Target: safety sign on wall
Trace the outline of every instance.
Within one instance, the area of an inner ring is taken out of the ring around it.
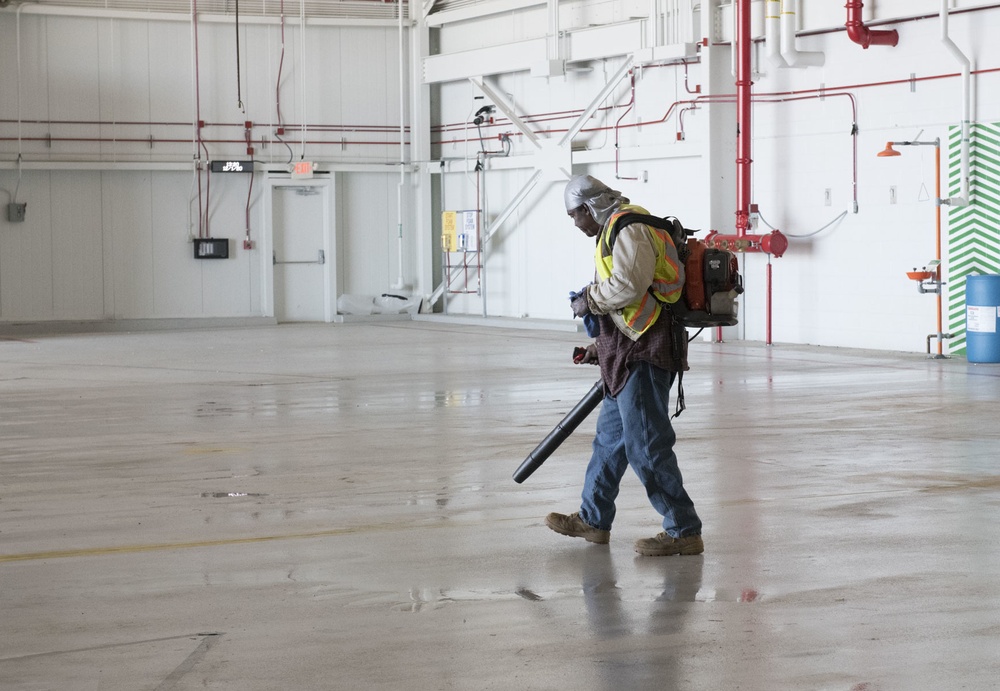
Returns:
[[[473,210],[463,211],[446,211],[442,213],[442,249],[446,252],[475,252],[478,248],[478,237],[477,228],[478,212]]]

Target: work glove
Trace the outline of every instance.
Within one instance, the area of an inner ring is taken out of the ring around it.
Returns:
[[[587,334],[591,337],[597,337],[600,333],[600,326],[596,315],[591,314],[587,294],[587,287],[583,287],[579,292],[570,291],[569,296],[571,302],[571,306],[574,316],[583,318],[584,323]]]
[[[571,308],[575,317],[583,317],[591,312],[587,295],[587,288],[586,286],[578,292],[570,291]]]

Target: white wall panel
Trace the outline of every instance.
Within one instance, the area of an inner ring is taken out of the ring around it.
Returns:
[[[101,121],[107,123],[100,128],[102,138],[113,140],[100,145],[102,150],[118,159],[135,153],[148,155],[151,150],[149,144],[132,141],[148,139],[153,129],[148,125],[130,123],[148,123],[153,119],[150,110],[150,69],[148,49],[148,24],[136,22],[115,22],[109,21],[100,23],[100,43],[101,69],[100,73]]]
[[[0,94],[5,95],[0,100],[0,119],[9,120],[15,120],[18,115],[17,108],[18,104],[16,96],[18,87],[18,73],[16,68],[0,70]],[[0,54],[5,57],[16,56],[17,30],[15,21],[0,21]]]
[[[197,195],[192,172],[155,172],[158,163],[191,161],[194,154],[195,85],[192,64],[193,43],[191,23],[126,18],[20,15],[22,51],[16,51],[17,14],[0,11],[0,58],[13,67],[21,60],[23,95],[18,107],[16,69],[0,73],[0,119],[0,162],[10,163],[20,150],[30,166],[47,159],[66,169],[75,161],[94,161],[91,171],[26,172],[17,200],[29,202],[28,222],[14,225],[0,219],[0,321],[60,319],[234,317],[261,315],[267,263],[261,259],[260,182],[250,201],[252,250],[243,249],[249,177],[214,175],[207,198],[210,234],[230,239],[230,260],[194,260],[189,234],[197,234]],[[205,121],[203,158],[248,158],[243,121],[254,122],[252,144],[258,161],[283,165],[302,156],[300,123],[342,126],[343,132],[310,131],[305,155],[311,160],[395,164],[399,159],[400,86],[397,27],[308,26],[304,66],[300,27],[295,16],[286,22],[284,63],[281,67],[281,105],[290,149],[273,137],[277,116],[276,84],[281,56],[281,33],[279,24],[244,24],[240,31],[240,78],[237,82],[236,32],[232,23],[198,22],[200,118]],[[394,165],[384,174],[363,175],[354,186],[358,201],[345,197],[344,213],[359,220],[346,245],[365,261],[352,274],[359,289],[382,292],[396,279],[396,190],[399,178]],[[12,196],[17,172],[0,170],[0,189]],[[115,171],[117,163],[151,161],[151,170]],[[49,133],[81,140],[48,146],[42,139]],[[49,119],[86,120],[88,125],[46,124]],[[25,141],[18,147],[16,121],[20,110]],[[360,132],[358,126],[371,126],[376,132]],[[58,183],[49,194],[50,174]]]
[[[193,101],[191,51],[191,29],[189,24],[177,23],[147,24],[136,21],[136,30],[140,35],[145,31],[147,43],[148,94],[151,119],[155,121],[174,122],[191,122],[193,117]],[[189,136],[190,131],[183,134]]]
[[[491,315],[527,315],[534,318],[570,319],[568,290],[576,290],[593,280],[593,242],[577,230],[565,213],[562,201],[562,183],[539,182],[535,192],[494,237],[495,241],[490,244],[486,270],[487,306]],[[512,183],[505,186],[493,185],[490,196],[494,216],[500,205],[515,194],[529,175],[521,173],[509,176]],[[530,220],[544,216],[549,220],[542,222]]]
[[[50,46],[46,85],[48,92],[48,117],[55,121],[97,121],[101,118],[99,54],[95,47],[99,45],[98,21],[59,17],[53,17],[47,24],[47,41]],[[101,149],[99,142],[87,141],[54,142],[51,151],[52,156],[78,156],[98,153]],[[94,127],[90,125],[68,124],[52,124],[51,131],[54,139],[69,137],[82,139],[93,138]]]
[[[199,42],[198,76],[201,118],[206,124],[201,136],[209,142],[208,150],[211,157],[234,157],[245,152],[246,145],[239,142],[243,139],[242,122],[255,119],[258,114],[253,108],[245,113],[241,111],[237,77],[235,28],[217,24],[201,23],[198,30]],[[241,70],[241,79],[245,78],[245,70]],[[257,104],[258,109],[265,104]]]
[[[151,243],[153,310],[149,316],[163,318],[205,316],[202,297],[205,290],[203,275],[207,264],[229,260],[194,260],[187,210],[192,188],[192,174],[153,172],[150,179],[152,192],[151,203],[152,236]],[[191,206],[195,226],[193,233],[197,234],[197,204]]]
[[[342,62],[346,51],[343,40],[350,31],[338,28],[321,34],[306,31],[306,39],[310,47],[308,64],[304,67],[304,74],[295,75],[297,93],[301,93],[303,89],[310,94],[310,107],[314,108],[317,115],[322,114],[320,119],[312,118],[316,123],[325,125],[347,123],[344,114],[345,80],[362,66],[362,59],[367,58],[370,66],[375,64],[363,49],[360,54],[347,54],[348,60],[354,60],[353,65]],[[350,101],[364,100],[363,92],[355,92],[348,97]]]
[[[249,273],[251,266],[257,268],[260,248],[248,251],[242,248],[242,242],[245,232],[245,215],[249,175],[213,175],[210,213],[210,232],[213,237],[230,238],[230,258],[225,260],[197,260],[202,277],[202,311],[200,316],[212,317],[252,315]],[[251,205],[251,220],[258,216]]]
[[[339,176],[337,184],[339,199],[348,203],[338,202],[338,230],[341,234],[339,253],[341,263],[337,270],[342,280],[342,292],[349,294],[379,295],[387,291],[397,278],[396,247],[398,217],[396,211],[396,190],[399,176],[371,173]]]
[[[11,117],[26,120],[46,120],[51,117],[49,109],[49,93],[47,76],[49,68],[48,32],[44,23],[22,17],[20,24],[20,42],[21,54],[19,59],[16,51],[17,41],[13,40],[0,44],[4,64],[15,67],[9,71],[15,78],[13,90],[4,92],[6,96],[0,100],[11,103]],[[43,137],[50,133],[50,128],[43,126],[25,126],[4,128],[13,141],[4,144],[3,152],[30,154],[40,157],[49,155],[50,150],[44,141],[32,141],[32,138]],[[12,26],[16,24],[9,15],[4,17],[2,23]],[[13,39],[17,32],[13,31],[7,34]],[[18,89],[18,72],[20,84]]]
[[[377,126],[385,130],[378,132],[359,132],[357,136],[347,138],[373,142],[387,142],[385,147],[366,144],[348,148],[337,155],[352,159],[369,159],[375,151],[382,152],[391,160],[399,161],[399,133],[398,129],[400,117],[399,45],[397,33],[367,29],[361,30],[341,31],[339,35],[339,54],[337,61],[339,67],[339,123],[363,126]]]
[[[111,280],[114,297],[113,314],[115,319],[133,319],[146,318],[155,314],[154,285],[154,267],[151,192],[151,171],[128,173],[106,173],[102,174],[104,189],[104,226],[110,254]]]
[[[49,176],[43,173],[28,173],[23,176],[17,201],[28,204],[26,220],[17,224],[8,223],[4,212],[0,224],[0,317],[5,320],[51,319],[53,315],[53,281],[51,217],[48,202],[51,194]],[[12,191],[17,184],[16,174],[5,173],[0,179],[0,187]]]
[[[101,220],[102,194],[100,173],[92,172],[83,175],[64,171],[50,172],[51,208],[53,309],[50,318],[94,320],[104,318],[104,247]]]

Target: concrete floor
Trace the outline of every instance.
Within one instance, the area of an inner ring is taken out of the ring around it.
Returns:
[[[660,529],[635,476],[627,475],[609,547],[555,535],[541,523],[547,511],[575,511],[596,414],[522,486],[510,478],[525,456],[598,378],[596,369],[569,362],[582,334],[417,321],[112,334],[0,338],[0,689],[13,690],[611,689],[831,689],[847,691],[997,689],[1000,675],[1000,366],[930,360],[919,354],[735,343],[693,343],[677,449],[687,486],[705,523],[706,554],[698,557],[639,558],[631,543]]]

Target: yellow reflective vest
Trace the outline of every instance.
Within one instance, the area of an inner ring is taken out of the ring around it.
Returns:
[[[656,255],[655,269],[651,286],[634,302],[610,315],[621,330],[634,341],[655,323],[662,310],[662,305],[676,302],[680,298],[684,283],[684,269],[680,261],[674,244],[667,231],[643,224],[650,236]],[[595,251],[595,262],[598,275],[602,281],[608,280],[613,272],[613,248],[617,235],[612,233],[617,219],[626,214],[632,213],[648,215],[648,211],[636,205],[623,205],[609,220],[602,232]]]

